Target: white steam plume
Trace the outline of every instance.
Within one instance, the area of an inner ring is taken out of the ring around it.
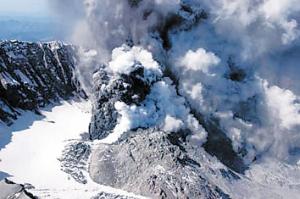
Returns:
[[[255,157],[272,157],[292,162],[300,159],[299,107],[300,81],[299,77],[300,69],[300,27],[300,4],[299,0],[151,0],[86,0],[66,1],[50,0],[53,7],[65,17],[66,10],[70,11],[67,19],[74,19],[73,42],[89,49],[93,49],[98,53],[91,53],[95,56],[92,62],[92,66],[87,68],[87,73],[91,73],[98,63],[108,63],[112,60],[111,52],[125,43],[147,50],[153,54],[153,58],[160,63],[168,63],[166,67],[176,74],[180,94],[184,96],[192,107],[207,117],[212,116],[219,119],[219,123],[228,136],[233,142],[234,149],[238,152],[245,148],[248,152],[244,159],[250,162]],[[172,29],[169,33],[170,48],[163,50],[163,39],[158,30],[165,28],[164,24],[172,13],[185,19],[184,24],[194,23],[193,27]],[[165,129],[180,128],[181,124],[178,120],[179,115],[164,114],[166,123]],[[208,14],[208,19],[196,24],[191,12],[203,8]],[[128,112],[124,115],[135,117],[138,112]],[[126,62],[128,58],[118,60],[118,63]]]

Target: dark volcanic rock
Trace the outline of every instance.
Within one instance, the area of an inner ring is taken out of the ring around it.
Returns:
[[[149,82],[144,79],[144,68],[137,63],[134,70],[128,75],[123,74],[119,75],[113,76],[106,71],[105,67],[100,68],[98,72],[94,74],[94,78],[95,86],[94,91],[96,94],[96,101],[94,105],[92,120],[90,126],[89,132],[91,140],[97,139],[101,139],[109,135],[116,125],[117,121],[118,114],[114,106],[116,101],[120,101],[124,102],[129,105],[132,104],[138,104],[144,100],[146,96],[150,91],[151,83],[153,82]]]
[[[86,171],[88,159],[91,152],[91,148],[90,145],[84,142],[73,142],[75,143],[71,143],[66,146],[60,159],[59,159],[61,163],[61,170],[67,173],[78,182],[83,184],[87,184],[87,180],[82,171]]]
[[[81,90],[79,82],[75,76],[76,54],[76,49],[71,46],[56,42],[48,43],[33,43],[13,41],[0,42],[0,78],[1,82],[0,87],[0,119],[9,125],[19,114],[18,109],[27,110],[33,110],[38,111],[39,107],[42,107],[53,101],[61,99],[67,99],[71,96],[78,95],[82,97],[86,97],[85,93]]]

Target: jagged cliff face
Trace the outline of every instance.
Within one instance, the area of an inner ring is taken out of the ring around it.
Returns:
[[[11,124],[13,120],[17,118],[21,110],[27,110],[38,111],[39,108],[60,99],[67,99],[71,96],[78,95],[84,97],[86,97],[75,74],[75,67],[77,62],[76,53],[76,49],[72,46],[63,44],[58,42],[46,43],[34,43],[14,41],[4,41],[0,43],[0,77],[1,81],[0,88],[0,120],[8,124]]]

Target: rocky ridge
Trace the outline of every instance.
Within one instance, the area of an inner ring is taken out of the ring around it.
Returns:
[[[168,131],[164,130],[159,126],[153,126],[146,124],[140,124],[142,125],[125,132],[121,136],[116,142],[105,144],[98,144],[96,148],[92,151],[89,167],[89,171],[92,179],[98,183],[117,188],[122,189],[152,198],[230,198],[230,196],[211,179],[221,178],[224,183],[230,183],[241,178],[234,171],[224,166],[216,166],[221,163],[213,159],[192,137],[202,132],[195,132],[188,126],[180,130],[174,130]],[[94,106],[93,115],[90,131],[90,139],[105,138],[114,133],[114,129],[122,117],[114,105],[120,100],[129,105],[138,107],[143,105],[148,99],[156,83],[163,81],[171,81],[160,77],[157,78],[153,83],[147,84],[144,72],[145,68],[141,69],[139,64],[139,67],[133,66],[134,70],[127,75],[111,74],[108,68],[103,67],[94,75],[96,92],[95,92],[99,98]],[[236,164],[234,157],[225,159],[228,164],[235,165],[233,168],[238,168],[243,165]],[[214,140],[227,138],[223,133],[220,139],[218,134],[214,134]],[[162,107],[156,104],[156,109],[158,116]],[[232,156],[225,151],[223,157]],[[135,84],[133,79],[137,79],[142,82]],[[231,148],[230,141],[226,147]],[[219,128],[215,123],[215,126],[209,128]],[[133,99],[127,96],[135,96]],[[159,115],[156,121],[159,121]]]
[[[30,185],[26,184],[27,185],[23,185],[17,184],[7,179],[0,181],[0,188],[1,192],[0,193],[0,198],[5,198],[24,199],[37,199],[37,197],[30,193],[28,190],[33,188],[35,188]]]
[[[72,96],[78,96],[86,98],[85,92],[81,89],[80,84],[75,74],[76,70],[75,67],[77,63],[76,52],[76,48],[70,45],[66,45],[59,42],[41,43],[37,43],[14,41],[2,41],[0,44],[0,78],[1,82],[0,87],[0,120],[7,124],[11,124],[18,116],[22,110],[29,110],[38,112],[39,108],[60,99],[67,99]]]
[[[151,129],[144,130],[140,129],[135,132],[128,132],[129,136],[124,140],[112,145],[101,145],[93,154],[91,159],[90,170],[91,177],[98,183],[130,191],[152,198],[222,198],[226,199],[231,197],[207,179],[207,175],[222,176],[221,171],[232,179],[239,177],[228,169],[224,168],[217,170],[214,168],[207,168],[207,160],[203,151],[193,147],[190,143],[184,142],[185,138],[182,132],[168,134],[168,133]]]

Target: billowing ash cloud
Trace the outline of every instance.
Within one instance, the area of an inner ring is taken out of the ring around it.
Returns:
[[[111,51],[116,47],[122,45],[125,41],[135,43],[133,44],[153,45],[149,36],[150,31],[160,26],[164,23],[164,18],[171,12],[176,12],[179,8],[180,0],[156,0],[150,1],[132,0],[126,1],[128,0],[103,0],[99,1],[95,0],[77,0],[73,1],[65,0],[63,1],[49,1],[54,9],[67,20],[72,19],[74,24],[73,41],[85,47],[94,48],[101,52],[102,59],[109,60]],[[69,8],[75,8],[73,10]]]
[[[84,66],[80,72],[85,74],[83,77],[86,87],[91,87],[89,80],[91,77],[90,73],[94,71],[97,67],[96,62],[108,62],[111,57],[111,51],[115,48],[120,46],[124,43],[130,44],[141,45],[154,52],[159,52],[161,47],[159,42],[153,38],[158,37],[154,35],[150,36],[150,32],[155,34],[153,30],[155,30],[164,25],[164,20],[169,13],[174,12],[179,9],[180,0],[156,0],[152,1],[130,0],[100,0],[77,0],[73,1],[69,0],[53,0],[49,0],[49,4],[56,15],[60,16],[63,21],[66,21],[66,28],[72,29],[72,33],[66,39],[77,45],[81,46],[85,49],[95,49],[97,53],[86,51],[81,52]]]
[[[295,74],[299,73],[298,64],[300,60],[299,56],[294,56],[300,52],[299,46],[300,46],[299,40],[300,32],[299,24],[300,18],[300,5],[298,0],[287,0],[283,1],[269,0],[238,0],[232,1],[228,0],[210,1],[205,0],[204,3],[211,11],[213,25],[218,36],[233,44],[234,53],[239,56],[244,61],[253,67],[257,67],[260,72],[273,83],[278,84],[284,87],[293,89],[298,93],[300,93],[299,83],[298,78]]]
[[[217,120],[222,129],[232,141],[234,150],[243,155],[245,160],[250,162],[256,157],[273,157],[292,162],[298,161],[300,153],[300,106],[299,99],[300,90],[299,67],[300,59],[300,5],[299,0],[166,0],[80,0],[73,1],[51,0],[54,9],[73,22],[74,26],[72,37],[74,42],[90,50],[83,52],[84,66],[91,65],[84,73],[91,73],[99,63],[109,64],[113,58],[115,65],[116,58],[110,54],[124,44],[148,51],[144,54],[152,53],[155,60],[166,67],[168,71],[173,73],[178,84],[176,88],[192,108],[208,119]],[[126,118],[138,118],[140,109],[136,108],[130,113],[130,107],[118,104],[119,112]],[[174,127],[165,124],[166,129],[175,128],[183,124],[177,114],[171,116],[166,115],[165,120],[174,123]],[[127,66],[129,53],[117,59],[118,64]],[[148,125],[147,121],[141,125]],[[65,12],[69,12],[68,18]],[[135,124],[135,128],[141,124]]]
[[[300,7],[296,0],[279,1],[269,0],[260,1],[258,0],[253,1],[249,0],[237,0],[233,1],[227,0],[221,0],[219,1],[204,1],[207,6],[209,7],[214,18],[212,19],[217,32],[230,41],[234,41],[243,48],[242,57],[246,59],[251,59],[274,50],[278,50],[294,43],[297,39],[299,35],[299,28],[297,22],[300,16],[299,15]],[[230,32],[233,34],[223,34],[226,32]]]

